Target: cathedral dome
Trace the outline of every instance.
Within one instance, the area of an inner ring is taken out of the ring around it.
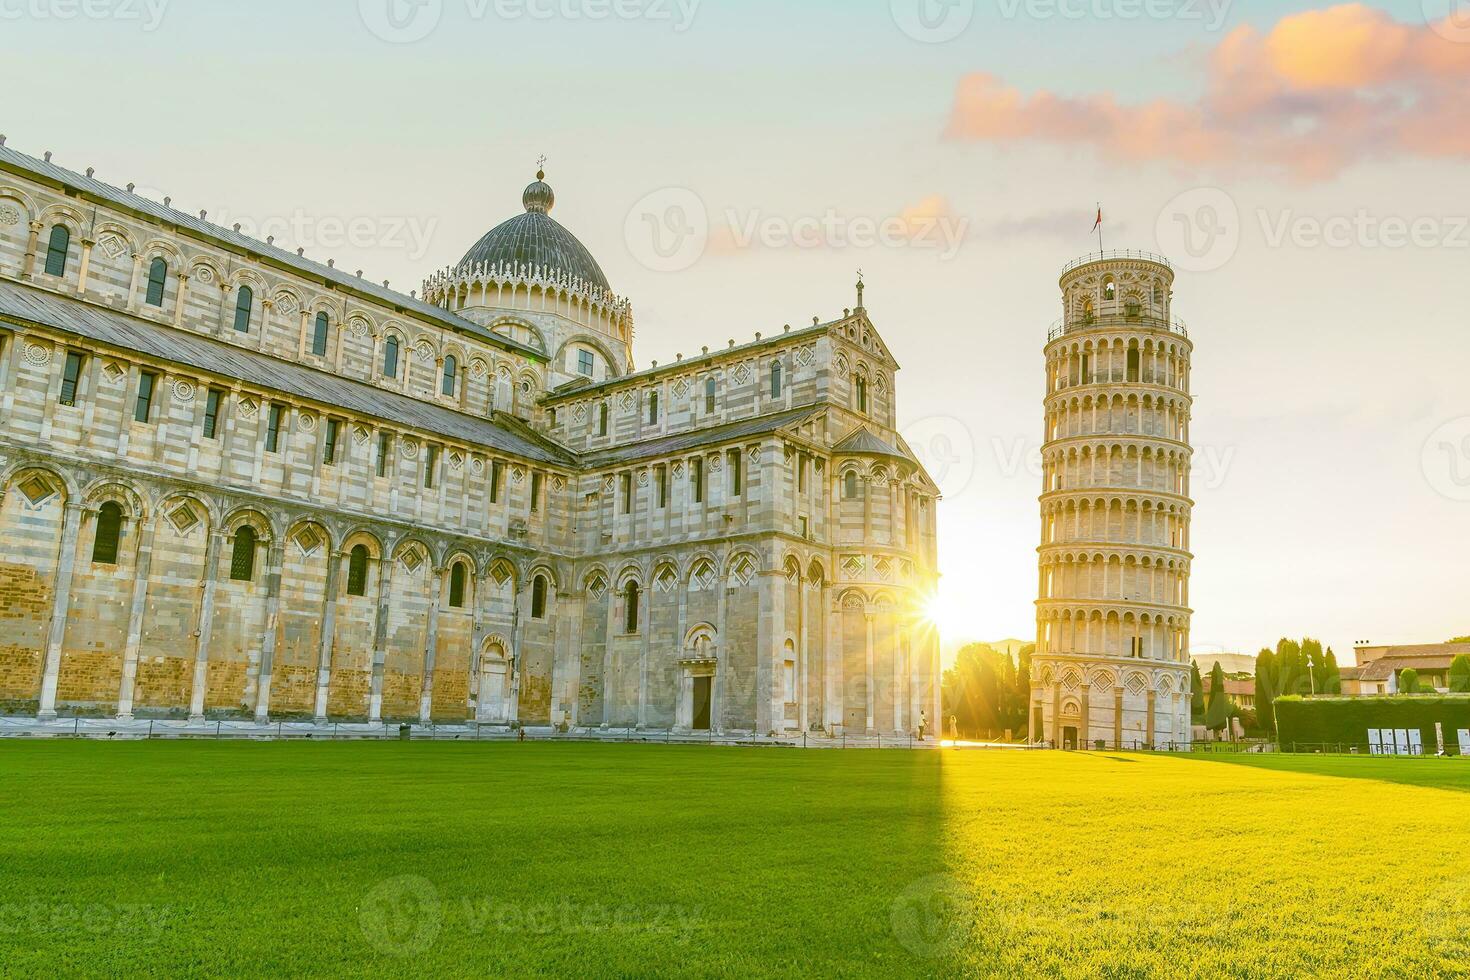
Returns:
[[[527,186],[523,194],[525,213],[512,218],[493,228],[469,250],[459,264],[460,268],[480,266],[519,268],[523,266],[540,267],[551,273],[563,273],[611,293],[611,288],[601,268],[586,247],[574,235],[549,216],[556,200],[552,189],[544,180],[544,172],[538,172],[536,181]]]

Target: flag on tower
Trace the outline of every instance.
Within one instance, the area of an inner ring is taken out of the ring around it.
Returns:
[[[1101,226],[1103,218],[1102,212],[1100,206],[1099,206],[1097,211],[1096,218],[1092,231],[1097,231]]]

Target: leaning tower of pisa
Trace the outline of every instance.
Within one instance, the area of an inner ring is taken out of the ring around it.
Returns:
[[[1050,330],[1045,350],[1047,372],[1037,646],[1032,668],[1031,740],[1060,747],[1186,747],[1190,739],[1189,581],[1190,563],[1190,369],[1192,346],[1183,323],[1171,316],[1173,269],[1163,257],[1135,252],[1111,252],[1086,256],[1066,266],[1060,279],[1064,315]]]

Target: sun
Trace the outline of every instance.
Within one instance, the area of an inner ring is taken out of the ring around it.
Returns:
[[[920,618],[923,623],[936,629],[942,634],[948,633],[961,628],[968,618],[967,612],[955,598],[942,592],[936,592],[923,599],[920,608]]]

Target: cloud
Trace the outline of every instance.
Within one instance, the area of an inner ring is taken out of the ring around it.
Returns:
[[[986,72],[967,75],[959,84],[946,135],[954,139],[999,143],[1034,142],[1091,146],[1111,160],[1126,162],[1162,161],[1192,168],[1208,166],[1281,172],[1302,180],[1323,179],[1361,160],[1407,157],[1470,159],[1470,46],[1445,39],[1450,24],[1403,25],[1386,13],[1358,3],[1289,15],[1264,34],[1251,26],[1239,27],[1222,40],[1207,59],[1204,96],[1191,102],[1162,99],[1138,105],[1123,105],[1107,93],[1072,98],[1042,91],[1027,95]]]

